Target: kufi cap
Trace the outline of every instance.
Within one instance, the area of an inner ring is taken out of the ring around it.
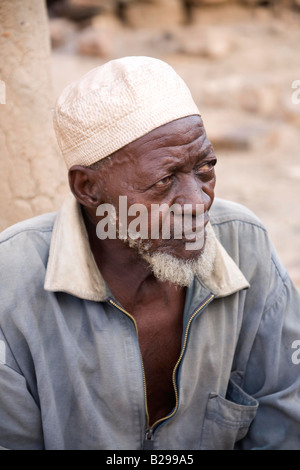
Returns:
[[[54,113],[54,127],[58,143],[66,163],[68,169],[76,164],[88,166],[104,158],[160,126],[177,119],[193,115],[200,115],[199,111],[186,84],[173,68],[163,61],[150,57],[137,56],[121,58],[113,60],[93,69],[78,80],[73,82],[64,89],[57,101]]]

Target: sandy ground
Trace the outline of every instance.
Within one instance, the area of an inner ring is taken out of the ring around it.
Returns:
[[[299,146],[299,114],[291,100],[292,92],[291,85],[294,80],[300,79],[299,57],[300,53],[300,21],[289,18],[282,20],[272,17],[236,22],[230,21],[230,15],[221,26],[234,45],[220,58],[203,57],[192,54],[179,54],[149,47],[140,43],[138,48],[132,32],[118,52],[117,56],[136,54],[152,55],[167,60],[187,82],[201,110],[208,135],[214,144],[218,158],[216,196],[242,203],[254,211],[264,223],[283,262],[296,285],[300,289],[300,169]],[[85,57],[59,50],[53,52],[52,58],[54,91],[56,97],[67,83],[110,58]],[[193,40],[191,28],[184,31],[186,40]],[[211,27],[216,29],[216,21],[211,20]]]

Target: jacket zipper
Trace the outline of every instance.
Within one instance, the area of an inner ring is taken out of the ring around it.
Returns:
[[[146,382],[145,371],[143,361],[141,356],[142,371],[143,373],[144,394],[145,403],[145,407],[147,423],[147,430],[149,427],[149,416],[147,403],[147,399]],[[136,332],[138,338],[138,330],[136,322],[133,316],[111,299],[108,299],[109,303],[116,307],[118,309],[122,312],[128,317],[130,318],[134,325]]]
[[[173,410],[170,414],[165,417],[158,420],[150,428],[149,421],[149,417],[147,401],[147,397],[146,380],[143,359],[141,358],[143,376],[144,392],[145,403],[146,419],[146,431],[145,433],[143,449],[153,449],[153,438],[155,428],[161,423],[174,416],[178,408],[178,391],[176,381],[176,373],[182,359],[184,355],[187,343],[190,326],[194,318],[212,301],[215,296],[214,294],[210,294],[194,311],[189,320],[185,330],[184,340],[182,349],[179,357],[177,362],[174,367],[172,376],[172,380],[175,396],[175,406]],[[136,322],[133,316],[111,299],[108,299],[109,303],[111,304],[124,313],[128,317],[131,319],[135,327],[136,333],[138,338],[138,330]]]

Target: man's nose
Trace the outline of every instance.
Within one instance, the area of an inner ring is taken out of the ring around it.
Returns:
[[[196,215],[197,209],[197,205],[203,205],[203,212],[206,212],[208,210],[211,203],[211,199],[209,195],[205,192],[204,188],[204,184],[196,176],[192,175],[185,175],[185,177],[181,179],[181,183],[176,200],[183,208],[185,205],[185,213],[188,211],[192,215]]]

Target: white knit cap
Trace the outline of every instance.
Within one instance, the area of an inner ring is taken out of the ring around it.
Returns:
[[[103,65],[93,69],[78,80],[72,83],[65,88],[58,99],[54,113],[54,127],[59,145],[68,169],[75,164],[88,166],[110,155],[121,148],[148,133],[156,128],[174,120],[192,115],[200,115],[199,111],[186,84],[168,64],[156,58],[137,56],[113,60]]]

